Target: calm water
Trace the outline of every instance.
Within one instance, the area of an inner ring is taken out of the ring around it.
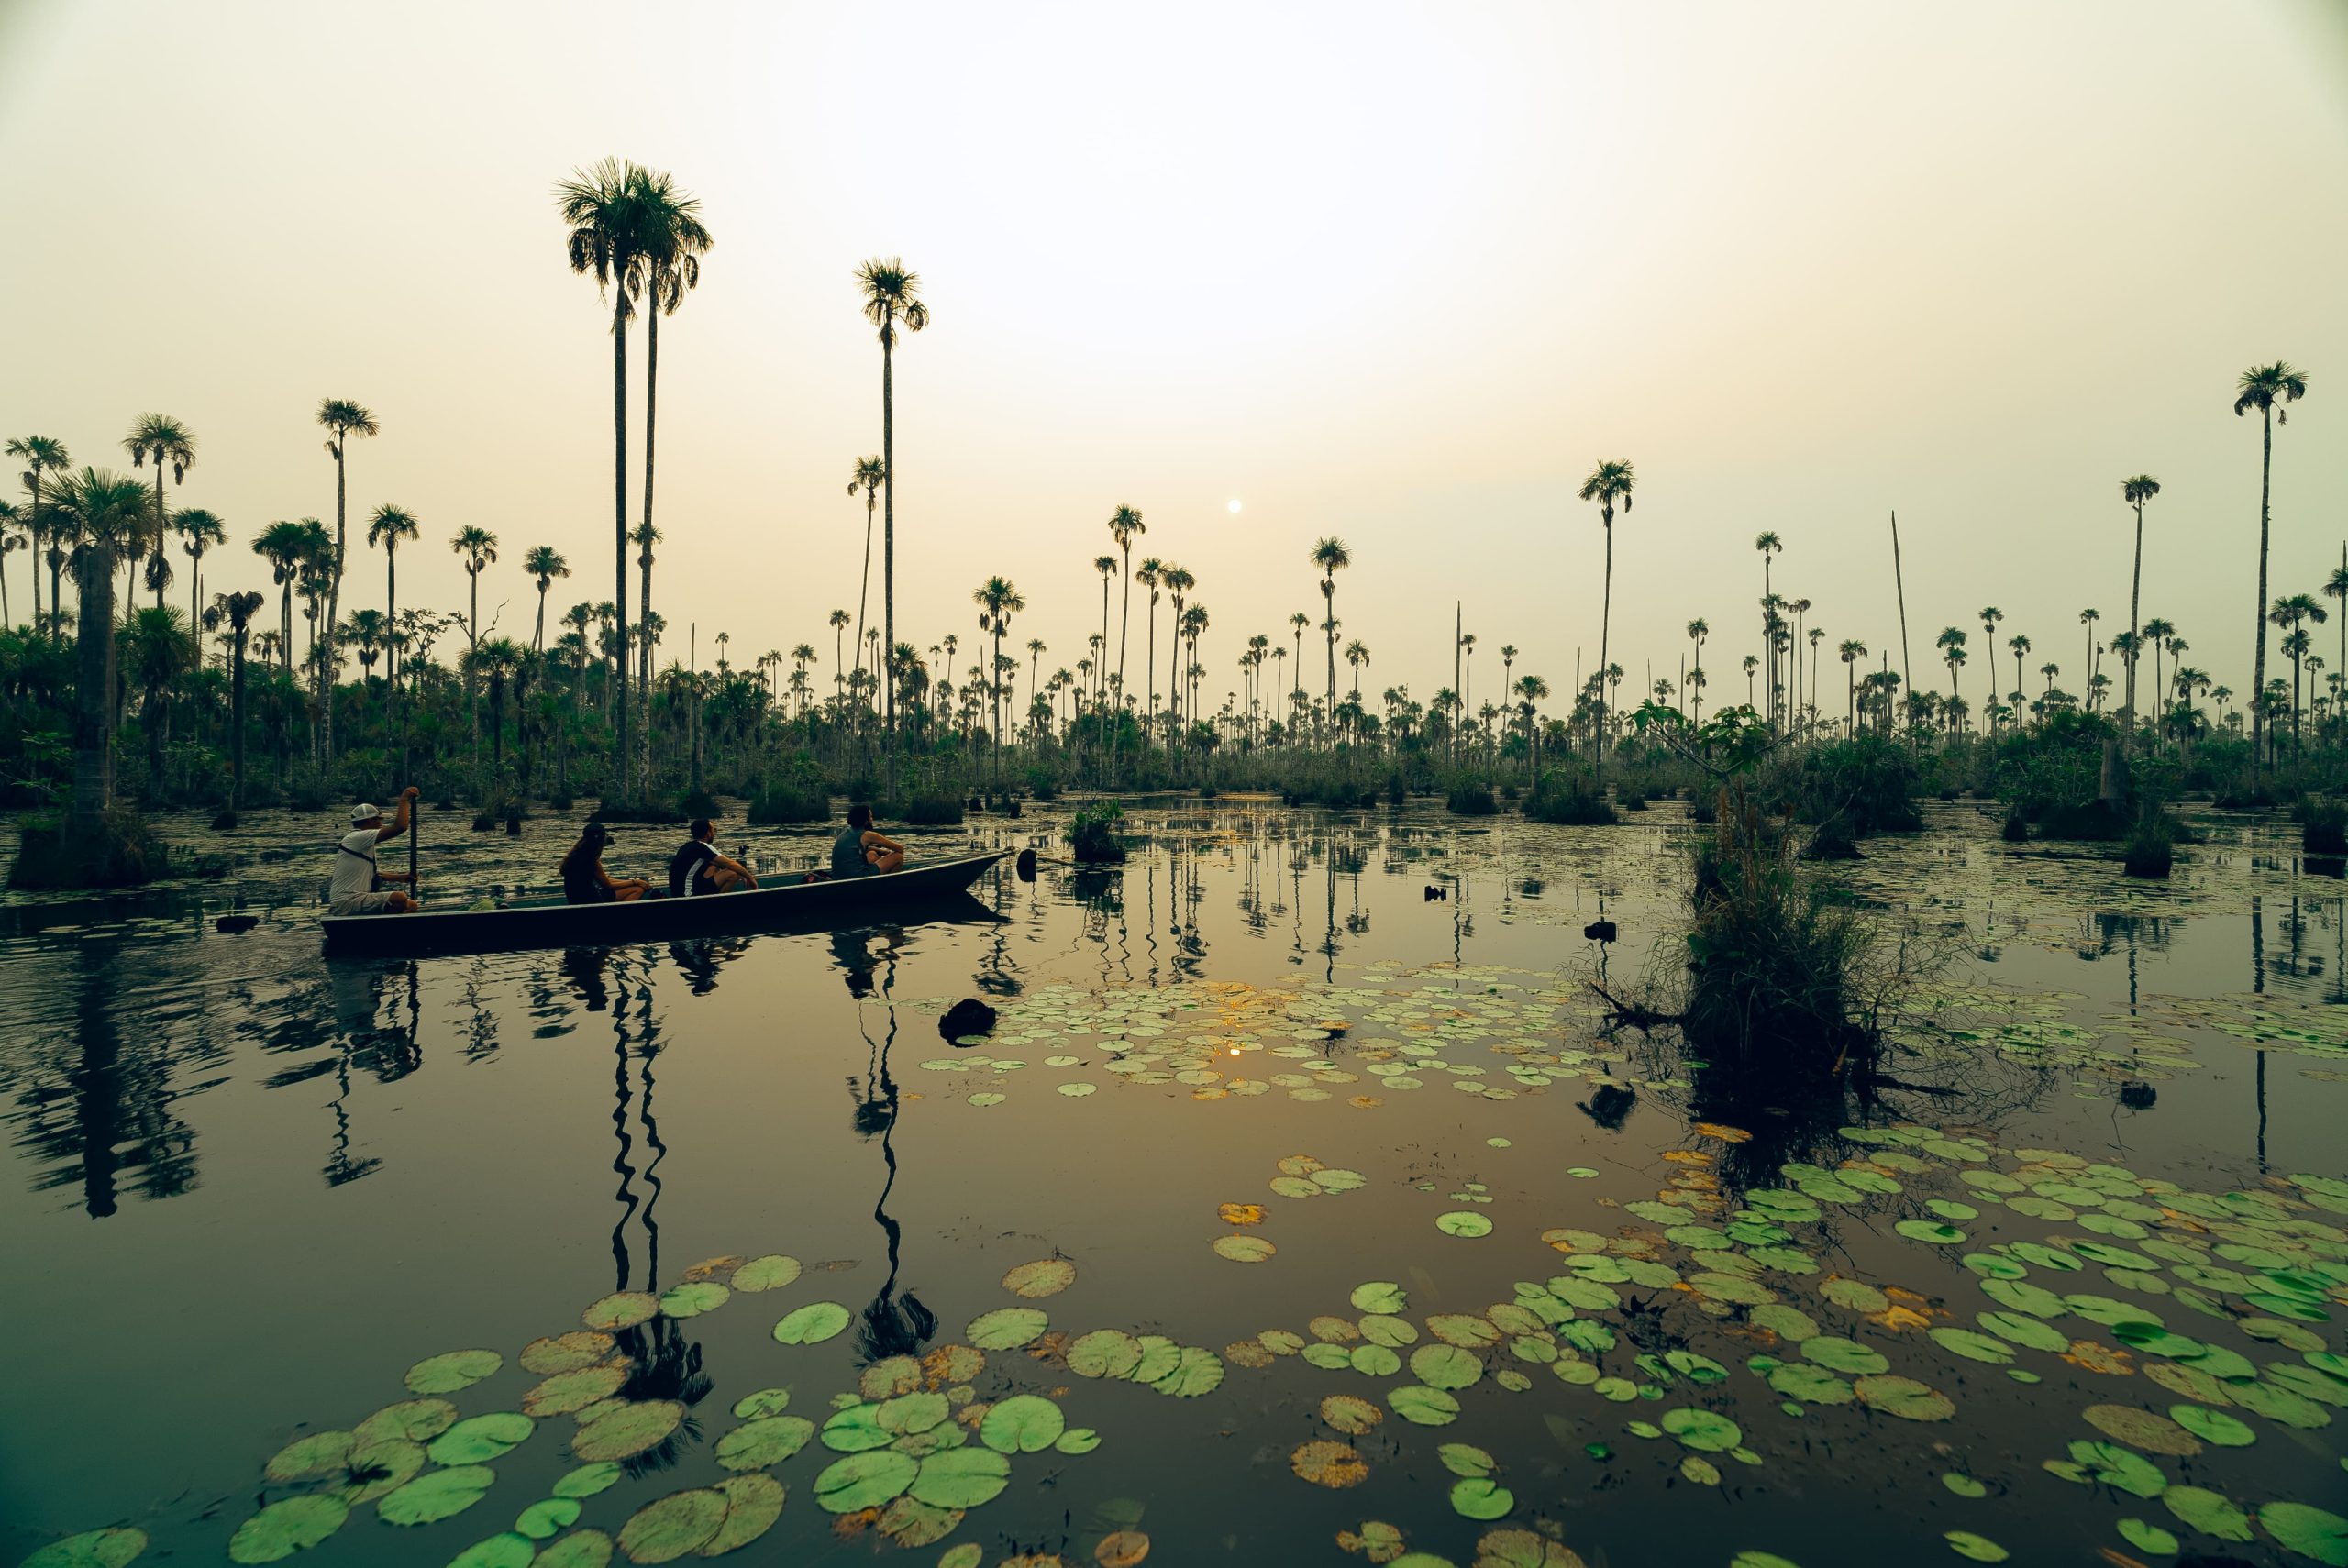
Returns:
[[[737,1400],[771,1387],[820,1423],[886,1353],[1030,1337],[930,1380],[972,1407],[1037,1394],[1100,1440],[1013,1454],[1007,1488],[913,1550],[907,1515],[827,1511],[825,1441],[770,1467],[790,1494],[756,1561],[934,1562],[961,1542],[1089,1563],[1106,1531],[1145,1531],[1154,1562],[1346,1562],[1368,1520],[1463,1568],[1488,1530],[1548,1530],[1592,1564],[1724,1562],[1750,1550],[1815,1568],[1938,1557],[1970,1531],[2027,1562],[2090,1562],[2134,1518],[2198,1551],[2283,1563],[2296,1515],[2235,1528],[2201,1503],[2342,1505],[2348,1245],[2348,1144],[2342,882],[2301,863],[2284,824],[2224,823],[2165,888],[2127,887],[2106,861],[2008,852],[1970,808],[1937,808],[1932,833],[1875,847],[1852,875],[1866,896],[1919,915],[1961,952],[1933,1002],[1974,1045],[1924,1043],[1891,1070],[1920,1087],[1869,1119],[1893,1141],[1860,1143],[1778,1108],[1705,1106],[1668,1056],[1600,1034],[1586,922],[1620,922],[1609,975],[1636,971],[1679,880],[1676,815],[1590,831],[1213,804],[1139,813],[1144,843],[1124,871],[981,882],[984,918],[841,933],[391,963],[324,962],[307,904],[337,830],[331,818],[253,817],[233,840],[249,863],[192,891],[0,907],[1,1208],[18,1348],[0,1386],[0,1562],[80,1529],[135,1526],[164,1554],[213,1562],[255,1509],[342,1481],[263,1482],[272,1453],[402,1399],[413,1363],[477,1346],[503,1358],[490,1378],[446,1396],[465,1417],[517,1408],[539,1379],[516,1356],[614,1290],[667,1291],[704,1261],[789,1254],[797,1280],[632,1331],[629,1397],[687,1404],[680,1431],[581,1508],[576,1527],[612,1531],[664,1494],[714,1484]],[[571,1468],[571,1414],[496,1457],[487,1496],[446,1521],[395,1529],[367,1501],[305,1562],[437,1564],[505,1529]],[[518,844],[433,822],[427,895],[538,883],[570,834],[543,819]],[[1109,1328],[1213,1353],[1156,1387],[1068,1365],[1073,1337]],[[2112,1432],[2111,1406],[2161,1419],[2124,1434],[2163,1475],[2157,1498],[2042,1468]],[[2068,1300],[2000,1338],[1975,1330],[2006,1269]],[[1055,817],[926,836],[917,854],[1047,842]],[[940,1037],[938,1010],[969,995],[1004,1010],[993,1039],[964,1048]],[[854,1321],[821,1343],[777,1343],[777,1320],[828,1301]],[[1029,1301],[1002,1283],[1016,1266],[1061,1258],[1074,1283]],[[769,863],[812,863],[825,838],[765,832],[746,839]],[[626,829],[606,864],[650,873],[666,837]],[[1962,1264],[2020,1244],[2055,1249],[2074,1266]],[[2165,1418],[2178,1405],[2232,1412],[2203,1441]],[[1036,1331],[970,1325],[1003,1307],[1047,1314]],[[232,904],[263,919],[233,938],[209,923]]]

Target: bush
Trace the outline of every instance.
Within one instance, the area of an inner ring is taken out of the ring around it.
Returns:
[[[954,795],[936,792],[918,792],[904,801],[890,803],[884,813],[910,825],[960,825],[964,820],[964,806]]]
[[[827,820],[831,814],[829,799],[818,780],[796,778],[773,783],[751,795],[746,817],[751,825],[788,824]]]
[[[1847,836],[1856,838],[1882,833],[1916,831],[1923,825],[1911,800],[1920,780],[1914,756],[1906,747],[1878,735],[1866,734],[1822,745],[1809,752],[1774,805],[1790,805],[1799,820],[1816,824],[1841,818]]]
[[[1585,773],[1558,769],[1545,772],[1525,801],[1524,813],[1528,818],[1545,823],[1568,825],[1608,825],[1617,821],[1613,809],[1594,788]]]
[[[1116,829],[1123,818],[1122,807],[1113,801],[1103,805],[1079,809],[1072,820],[1067,834],[1074,858],[1080,862],[1095,865],[1120,864],[1127,857],[1124,845]]]
[[[2124,874],[2130,877],[2160,879],[2171,875],[2174,844],[2177,835],[2176,825],[2164,812],[2147,812],[2128,837],[2123,858]]]
[[[1470,782],[1460,785],[1450,791],[1446,802],[1447,809],[1452,814],[1479,816],[1489,816],[1497,813],[1498,806],[1493,792],[1488,785],[1479,782]]]
[[[72,834],[63,820],[28,820],[22,825],[19,853],[10,873],[8,886],[27,889],[69,889],[139,885],[189,867],[173,867],[171,853],[140,812],[119,804],[105,812],[94,841]]]
[[[1037,801],[1051,801],[1057,800],[1058,793],[1058,780],[1053,772],[1041,767],[1031,767],[1024,772],[1029,795]]]
[[[2307,854],[2333,856],[2348,854],[2348,804],[2335,799],[2307,797],[2293,808],[2292,817],[2302,827],[2302,850]]]
[[[1644,812],[1649,808],[1649,798],[1645,791],[1634,787],[1625,788],[1618,786],[1616,791],[1616,803],[1622,810]]]

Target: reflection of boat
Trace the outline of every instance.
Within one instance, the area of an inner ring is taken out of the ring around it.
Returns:
[[[824,928],[865,918],[876,911],[912,911],[925,906],[969,908],[969,886],[1009,852],[991,852],[904,868],[892,874],[812,882],[796,876],[750,890],[685,899],[653,896],[636,902],[571,905],[559,900],[510,903],[490,909],[443,909],[400,915],[327,916],[321,921],[329,954],[395,954],[631,944],[712,933]]]

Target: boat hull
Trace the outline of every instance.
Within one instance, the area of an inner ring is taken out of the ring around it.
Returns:
[[[327,955],[392,955],[555,947],[617,945],[711,934],[827,928],[895,911],[973,906],[968,889],[1009,852],[993,852],[904,868],[893,874],[778,886],[698,898],[651,897],[638,901],[581,905],[551,901],[511,905],[491,910],[430,910],[410,913],[324,917],[321,922]]]

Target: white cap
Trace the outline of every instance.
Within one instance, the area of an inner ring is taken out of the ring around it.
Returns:
[[[381,811],[372,804],[362,802],[353,807],[350,819],[353,825],[358,825],[381,816]]]

